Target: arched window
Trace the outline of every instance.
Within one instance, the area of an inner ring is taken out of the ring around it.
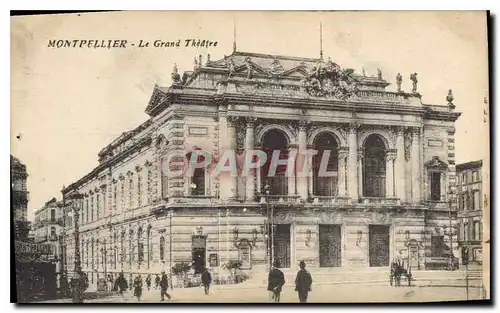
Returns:
[[[364,157],[363,180],[363,195],[366,197],[385,197],[386,193],[385,186],[386,188],[386,163],[385,158],[386,152],[386,148],[384,143],[379,135],[373,134],[366,138],[364,146]]]
[[[160,238],[160,260],[163,261],[164,261],[165,245],[165,239],[162,235]]]
[[[269,187],[269,195],[288,195],[288,181],[286,176],[287,166],[285,165],[278,165],[274,175],[269,175],[269,171],[274,151],[280,151],[279,159],[288,159],[288,142],[282,131],[274,129],[267,132],[264,136],[262,142],[262,150],[266,153],[267,157],[266,163],[261,168],[261,184],[263,188],[267,184]]]
[[[323,133],[316,137],[314,141],[314,149],[319,152],[313,157],[313,194],[316,196],[325,196],[332,197],[338,195],[338,145],[337,141],[333,135],[329,133]],[[326,171],[328,175],[320,173],[321,165],[324,156],[326,161],[326,157],[328,157],[327,162]],[[329,156],[325,153],[325,151],[329,151]],[[331,176],[330,172],[334,172],[333,176]]]
[[[138,241],[138,262],[140,265],[143,261],[144,256],[143,251],[144,246],[142,240],[142,231],[140,228],[137,235]]]
[[[202,196],[206,195],[206,186],[205,182],[206,178],[206,168],[194,168],[191,176],[189,180],[190,181],[189,185],[190,195],[195,196]],[[203,155],[199,154],[197,158],[196,163],[200,163],[204,162],[205,158]],[[188,163],[191,162],[192,153],[188,153],[186,156]]]

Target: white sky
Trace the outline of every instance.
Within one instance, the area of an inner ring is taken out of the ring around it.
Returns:
[[[61,187],[74,182],[95,167],[99,150],[123,132],[132,129],[148,118],[144,111],[155,83],[166,86],[170,84],[170,75],[173,64],[177,63],[181,71],[192,70],[194,57],[201,53],[204,61],[209,52],[213,61],[231,53],[233,44],[233,23],[237,28],[237,45],[239,51],[309,57],[319,57],[319,21],[323,23],[323,54],[344,67],[355,68],[359,73],[364,66],[368,75],[376,75],[376,69],[381,68],[385,78],[394,84],[388,90],[395,90],[395,76],[399,71],[403,76],[403,90],[411,91],[410,73],[417,72],[419,77],[419,91],[423,96],[424,103],[445,105],[445,99],[448,89],[453,89],[457,111],[464,113],[456,124],[456,163],[484,158],[486,146],[479,146],[479,141],[486,139],[488,127],[483,122],[483,100],[488,91],[486,19],[484,12],[356,12],[302,13],[280,12],[214,13],[178,12],[117,12],[113,13],[96,13],[67,16],[11,17],[12,37],[12,101],[11,152],[26,164],[29,172],[28,185],[30,193],[29,216],[52,197],[61,198]],[[48,39],[125,39],[131,42],[161,40],[167,41],[191,38],[218,41],[217,48],[184,48],[70,49],[47,48]]]

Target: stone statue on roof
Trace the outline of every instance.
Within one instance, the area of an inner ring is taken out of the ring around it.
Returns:
[[[417,85],[418,81],[417,77],[417,73],[412,73],[414,74],[410,74],[410,79],[412,82],[413,87],[412,88],[412,93],[417,93]]]
[[[177,64],[174,64],[173,71],[171,74],[172,81],[172,85],[180,85],[182,84],[180,74],[178,73],[178,69]]]
[[[400,73],[398,73],[396,77],[397,91],[397,92],[401,92],[402,77]]]
[[[235,68],[234,59],[233,61],[232,57],[225,57],[225,64],[226,66],[229,70],[229,77],[230,77],[234,74]]]
[[[381,81],[382,77],[382,73],[381,69],[377,68],[377,75],[378,79],[380,79]]]

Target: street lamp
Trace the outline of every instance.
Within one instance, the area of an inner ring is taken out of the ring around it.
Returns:
[[[450,186],[449,191],[448,207],[449,215],[449,233],[448,231],[450,247],[449,260],[449,268],[450,270],[454,270],[454,266],[453,262],[454,258],[453,251],[453,235],[454,233],[452,223],[452,211],[454,195],[454,191],[453,191]]]
[[[263,187],[264,193],[266,196],[266,202],[265,200],[266,208],[266,215],[267,219],[266,224],[268,225],[267,229],[267,233],[269,234],[269,230],[270,232],[270,241],[268,235],[265,235],[268,240],[266,240],[268,260],[268,264],[271,269],[272,265],[273,261],[274,263],[274,214],[273,210],[274,210],[273,206],[271,204],[271,211],[270,209],[269,196],[271,187],[266,183],[267,184]]]
[[[79,215],[81,203],[82,195],[77,192],[75,192],[68,195],[74,218],[74,234],[75,246],[74,275],[71,280],[72,294],[72,301],[75,303],[79,303],[83,302],[83,292],[85,288],[85,283],[84,278],[81,267],[80,253],[79,228]]]

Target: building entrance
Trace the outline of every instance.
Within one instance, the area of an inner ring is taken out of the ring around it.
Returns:
[[[196,274],[201,273],[202,269],[206,266],[206,236],[193,236],[192,239],[192,256],[193,268]]]
[[[277,263],[279,268],[290,268],[290,228],[291,224],[275,224],[274,241],[274,257]]]
[[[389,232],[389,225],[369,225],[369,262],[371,267],[380,267],[389,266],[389,251],[390,247]]]
[[[319,255],[320,267],[341,267],[341,225],[319,225]]]

